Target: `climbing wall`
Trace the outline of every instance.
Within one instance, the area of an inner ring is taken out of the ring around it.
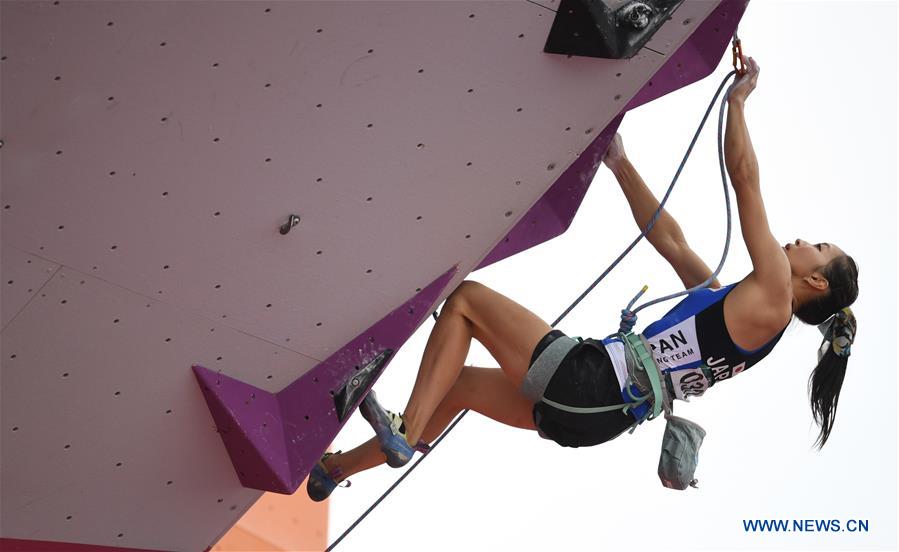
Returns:
[[[551,238],[568,228],[623,112],[707,75],[719,61],[746,3],[687,0],[635,56],[621,61],[543,52],[558,6],[555,2],[106,2],[6,0],[0,4],[0,136],[2,309],[0,411],[0,537],[32,542],[51,541],[57,550],[80,543],[123,549],[204,550],[213,545],[268,490],[295,492],[315,451],[280,441],[283,457],[266,457],[269,434],[237,424],[241,440],[252,445],[253,467],[276,474],[271,489],[238,469],[235,450],[221,430],[239,406],[214,407],[220,396],[202,386],[216,378],[265,393],[271,409],[317,367],[337,381],[354,369],[346,348],[376,326],[384,329],[369,351],[395,350],[470,272]],[[292,401],[295,438],[319,430],[318,444],[340,429],[333,411],[302,412],[303,402]],[[330,419],[329,433],[320,431],[319,418]],[[322,383],[315,400],[335,389]]]

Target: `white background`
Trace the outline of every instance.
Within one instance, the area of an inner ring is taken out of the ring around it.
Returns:
[[[831,437],[821,453],[811,447],[816,435],[806,390],[820,336],[815,328],[794,320],[775,350],[757,366],[688,403],[677,401],[674,412],[700,423],[708,433],[699,455],[699,488],[680,491],[663,488],[656,473],[664,424],[662,418],[596,447],[572,449],[539,438],[535,432],[507,427],[472,411],[404,482],[336,548],[343,551],[395,550],[617,550],[661,546],[668,550],[896,550],[897,383],[896,374],[896,191],[897,5],[892,2],[791,2],[751,1],[739,29],[745,52],[761,65],[759,83],[746,104],[747,123],[760,164],[762,188],[771,231],[782,244],[796,239],[835,243],[855,258],[860,268],[860,295],[853,307],[859,326]],[[570,229],[564,235],[468,276],[519,302],[551,324],[640,232],[612,173],[601,167]],[[627,154],[658,199],[662,197],[717,86],[731,66],[729,51],[712,76],[627,113],[620,128]],[[724,248],[725,214],[716,145],[717,107],[713,112],[666,206],[682,227],[691,246],[714,270]],[[651,287],[641,302],[683,289],[673,270],[645,240],[557,326],[570,335],[603,337],[616,330],[620,310],[644,283]],[[383,466],[351,477],[352,488],[338,488],[332,496],[329,543],[338,536],[411,465],[399,471]],[[380,402],[393,411],[405,408],[432,323],[432,318],[405,344],[376,386]],[[746,533],[743,519],[867,519],[868,533]],[[726,286],[752,271],[731,193],[734,220],[731,249],[719,280]],[[361,416],[353,417],[331,447],[346,451],[373,435]],[[484,347],[474,340],[466,364],[499,367]],[[671,308],[676,300],[640,311],[637,332]]]

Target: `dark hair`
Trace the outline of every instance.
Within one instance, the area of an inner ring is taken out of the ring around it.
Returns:
[[[807,324],[816,325],[822,324],[839,311],[855,302],[858,295],[858,267],[853,258],[843,254],[818,270],[829,283],[830,292],[807,302],[797,309],[795,316]],[[828,342],[825,351],[809,378],[809,390],[812,413],[816,423],[820,426],[821,430],[815,443],[820,451],[829,437],[833,425],[840,392],[847,368],[848,358],[837,355]],[[854,340],[854,316],[852,322],[852,336]]]

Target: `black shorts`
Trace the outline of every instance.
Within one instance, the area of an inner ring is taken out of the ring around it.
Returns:
[[[544,396],[555,402],[572,407],[592,407],[616,405],[624,402],[617,377],[610,358],[602,342],[588,337],[572,348],[563,360],[547,386]],[[536,426],[549,438],[562,446],[571,447],[593,446],[615,438],[630,427],[637,420],[630,414],[626,414],[619,410],[586,414],[572,413],[558,409],[541,401],[534,405],[532,413]],[[544,348],[557,338],[566,334],[559,330],[552,330],[538,342],[531,358],[531,367]]]

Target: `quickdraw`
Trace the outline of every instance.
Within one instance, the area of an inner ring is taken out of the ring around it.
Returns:
[[[742,60],[743,54],[741,43],[736,31],[732,40],[732,46],[733,66],[739,78],[746,72],[746,67]]]

